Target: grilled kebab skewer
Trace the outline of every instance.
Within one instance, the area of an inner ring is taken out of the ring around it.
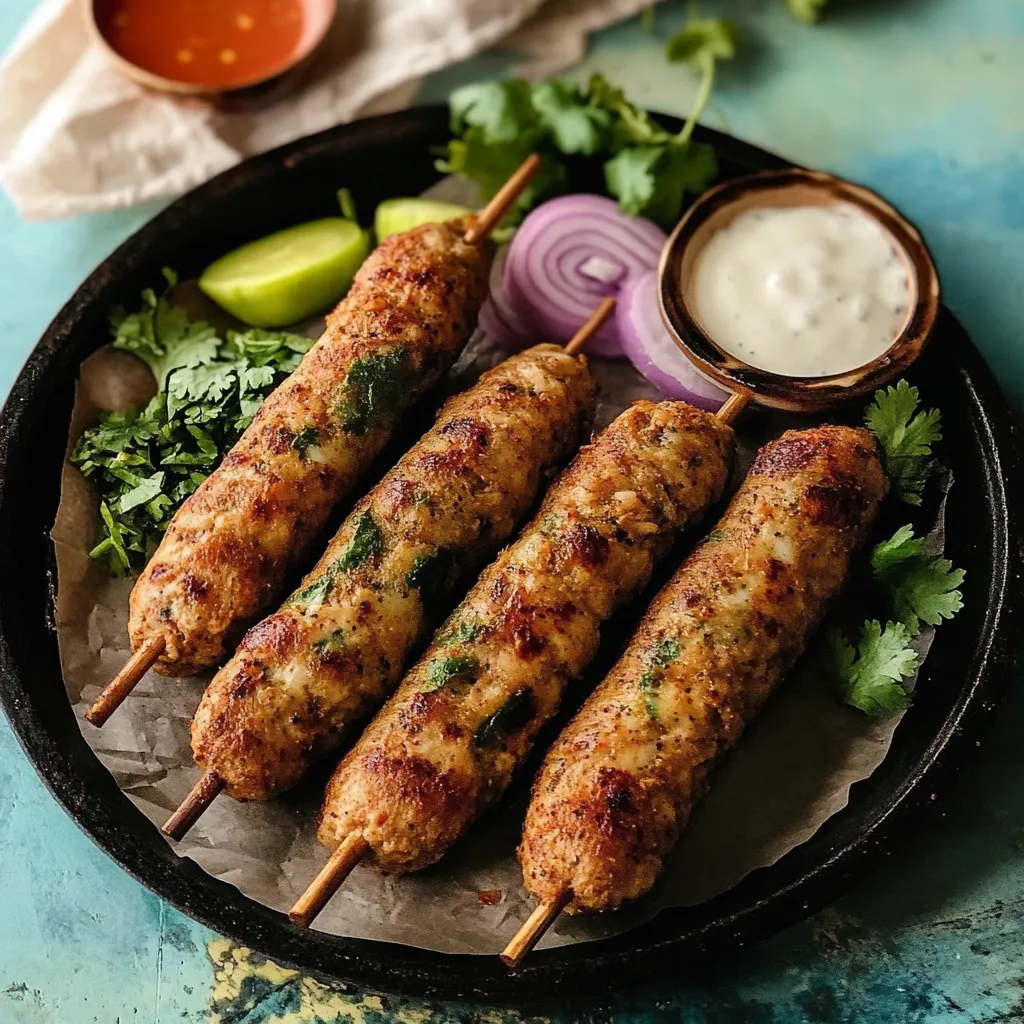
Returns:
[[[568,355],[557,345],[541,345],[515,355],[484,374],[476,385],[446,402],[433,427],[355,507],[316,566],[282,608],[249,630],[236,652],[207,688],[192,725],[192,746],[197,764],[236,799],[263,800],[296,784],[314,761],[340,746],[355,724],[377,709],[398,683],[417,642],[451,609],[448,600],[459,581],[469,578],[498,551],[531,507],[543,482],[573,454],[592,415],[596,388],[584,358]],[[174,815],[163,830],[180,839],[196,816],[191,805],[185,821]]]
[[[721,521],[656,597],[627,650],[549,750],[534,786],[519,851],[526,889],[539,899],[539,907],[502,954],[511,967],[520,961],[563,908],[570,912],[610,910],[649,891],[709,783],[713,770],[800,655],[809,636],[846,577],[852,555],[870,528],[888,486],[872,434],[862,429],[830,426],[789,432],[763,448]]]
[[[385,240],[362,264],[350,292],[327,319],[327,331],[305,356],[297,369],[264,401],[250,426],[218,467],[182,505],[131,594],[129,629],[134,655],[85,716],[91,723],[102,726],[150,667],[164,675],[190,675],[222,662],[244,632],[273,603],[290,569],[298,564],[329,516],[391,436],[407,409],[434,387],[458,357],[472,333],[485,295],[493,247],[485,237],[536,171],[540,160],[530,157],[479,217],[420,227]]]
[[[549,492],[535,519],[486,571],[336,771],[327,788],[318,834],[321,842],[336,849],[329,864],[290,913],[294,922],[307,926],[356,862],[364,856],[385,872],[410,872],[436,862],[505,788],[530,749],[540,727],[554,715],[567,685],[596,654],[601,624],[648,581],[654,566],[680,530],[692,524],[722,495],[733,449],[733,431],[714,417],[681,403],[639,402],[621,415],[579,455]]]

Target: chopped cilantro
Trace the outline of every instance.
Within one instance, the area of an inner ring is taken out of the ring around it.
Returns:
[[[906,626],[898,622],[887,622],[884,630],[877,620],[869,620],[862,626],[855,649],[839,629],[829,630],[827,637],[831,673],[838,686],[843,701],[871,715],[889,714],[904,710],[909,706],[910,698],[901,681],[912,676],[918,665],[918,655],[910,646],[911,635]]]
[[[945,619],[951,618],[963,607],[962,596],[958,589],[965,577],[964,570],[954,569],[949,559],[920,553],[923,539],[914,538],[912,526],[907,525],[900,528],[892,538],[877,545],[872,552],[872,566],[876,577],[886,589],[896,618],[913,635],[920,631],[922,622],[936,627]]]
[[[337,629],[317,640],[312,644],[312,648],[317,657],[323,660],[341,651],[345,646],[345,634],[343,629]]]
[[[477,658],[470,656],[450,656],[433,659],[426,667],[426,681],[421,687],[421,692],[427,693],[436,691],[455,678],[473,678],[479,666],[479,662]]]
[[[679,641],[673,638],[663,638],[655,643],[646,653],[645,659],[648,669],[638,678],[638,686],[644,697],[645,708],[649,717],[654,721],[658,721],[659,713],[657,701],[657,692],[661,684],[660,670],[665,668],[681,654],[681,647]]]
[[[471,643],[483,633],[484,628],[481,624],[461,620],[449,624],[443,628],[438,635],[438,641],[450,644],[460,644]]]
[[[442,599],[447,591],[452,573],[454,554],[451,549],[440,548],[430,553],[418,556],[405,576],[405,583],[411,589],[419,591],[423,605],[429,607]]]
[[[319,439],[319,432],[316,428],[307,426],[298,432],[293,439],[291,447],[299,453],[300,457],[304,459],[308,448],[317,446]]]
[[[500,708],[482,722],[475,732],[474,738],[477,746],[484,747],[499,744],[511,733],[527,725],[534,715],[535,707],[532,690],[525,688],[518,691],[506,700]]]
[[[346,377],[337,410],[343,429],[350,433],[360,435],[377,428],[387,416],[399,409],[409,400],[411,371],[406,346],[398,346],[381,353],[363,357],[352,364]]]
[[[383,535],[371,512],[365,510],[358,518],[353,536],[345,552],[336,564],[339,572],[356,568],[381,554],[385,548]]]
[[[682,650],[677,639],[662,639],[653,646],[648,653],[648,661],[654,668],[664,668],[679,656]]]
[[[319,574],[314,579],[292,595],[289,601],[290,604],[299,604],[304,605],[304,610],[308,613],[316,612],[322,605],[327,598],[338,574],[337,562]]]
[[[895,495],[909,504],[920,505],[925,484],[932,469],[932,443],[941,440],[941,413],[936,409],[918,412],[919,390],[901,379],[896,386],[878,390],[865,413],[865,423],[877,439],[883,454],[884,465]]]
[[[207,324],[191,321],[184,310],[170,303],[168,296],[177,279],[171,271],[164,271],[168,289],[160,296],[148,288],[143,294],[141,311],[129,315],[120,309],[112,315],[113,346],[137,356],[152,370],[159,392],[142,411],[101,413],[98,423],[84,432],[72,450],[71,461],[96,484],[101,500],[97,542],[91,553],[118,574],[142,569],[182,502],[199,486],[237,440],[268,393],[295,368],[313,340],[284,332],[250,331],[221,334]]]

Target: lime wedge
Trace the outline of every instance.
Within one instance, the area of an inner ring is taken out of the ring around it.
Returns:
[[[294,324],[326,309],[338,301],[348,290],[355,274],[369,252],[369,233],[353,221],[341,218],[327,218],[286,229],[243,246],[217,260],[204,271],[199,282],[202,291],[235,317],[254,327],[273,328]]]
[[[387,200],[379,204],[375,211],[374,224],[378,242],[392,235],[406,231],[426,223],[436,223],[459,218],[473,211],[466,207],[451,203],[418,198],[396,198]]]

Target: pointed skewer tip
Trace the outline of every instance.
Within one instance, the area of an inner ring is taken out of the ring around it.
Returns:
[[[523,959],[536,945],[571,900],[572,892],[567,889],[551,900],[540,902],[500,955],[501,961],[509,968],[516,968]]]
[[[160,830],[166,837],[179,842],[205,811],[224,787],[225,781],[215,772],[208,771],[200,779],[174,813],[169,817]]]

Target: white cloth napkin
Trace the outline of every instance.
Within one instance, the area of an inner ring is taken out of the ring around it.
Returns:
[[[42,0],[0,64],[0,180],[23,218],[48,219],[127,206],[151,198],[178,195],[245,157],[370,112],[397,109],[410,103],[425,75],[497,44],[524,57],[521,72],[535,75],[552,73],[579,60],[585,51],[587,33],[637,13],[646,3],[640,0],[341,0],[338,20],[300,88],[258,109],[230,113],[207,102],[150,92],[112,71],[86,31],[80,0]]]

